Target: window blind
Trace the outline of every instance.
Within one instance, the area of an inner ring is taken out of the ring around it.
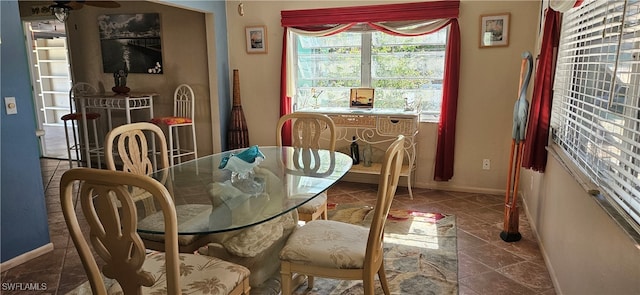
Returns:
[[[566,153],[600,189],[601,194],[613,201],[621,212],[633,220],[632,224],[640,233],[640,157],[640,0],[616,1],[592,0],[564,13],[555,80],[551,122],[552,130],[552,140],[563,149]]]

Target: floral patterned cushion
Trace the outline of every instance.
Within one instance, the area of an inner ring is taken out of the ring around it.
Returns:
[[[307,223],[293,233],[280,253],[280,260],[289,261],[300,264],[304,264],[332,268],[346,269],[363,268],[369,229],[364,227],[336,221],[326,220],[316,220]]]
[[[176,211],[179,225],[179,230],[196,232],[204,230],[208,228],[208,217],[211,211],[211,206],[202,204],[188,204],[184,205],[176,205]],[[164,232],[164,219],[162,211],[157,211],[139,221],[138,226],[140,228],[155,230],[159,232]],[[199,238],[199,235],[178,235],[178,242],[180,246],[184,246],[189,245]],[[164,234],[153,234],[140,232],[139,234],[142,239],[160,242],[164,242]]]
[[[327,200],[327,196],[326,192],[322,192],[321,194],[315,197],[315,198],[299,207],[298,206],[298,211],[302,213],[306,213],[311,214],[317,211]]]
[[[158,124],[175,125],[177,124],[192,123],[192,119],[191,118],[179,117],[159,117],[157,118],[153,118],[151,119],[151,123]]]
[[[221,260],[217,258],[203,255],[180,254],[180,284],[183,294],[228,294],[237,286],[242,284],[243,280],[249,276],[249,270],[242,266]],[[155,283],[152,287],[142,287],[143,294],[166,294],[165,257],[164,252],[153,252],[147,256],[143,265],[143,269],[149,272],[154,279]],[[108,294],[115,294],[120,295],[124,293],[119,285],[116,281],[108,290]]]
[[[268,222],[249,227],[243,230],[238,234],[229,239],[223,246],[231,253],[237,256],[244,257],[254,257],[268,248],[283,235],[283,224],[280,217]]]

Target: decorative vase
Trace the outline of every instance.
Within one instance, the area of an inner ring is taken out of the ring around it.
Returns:
[[[239,74],[237,69],[233,69],[233,103],[229,127],[227,135],[228,139],[228,150],[248,147],[249,143],[248,130],[244,114],[242,108],[240,95]]]

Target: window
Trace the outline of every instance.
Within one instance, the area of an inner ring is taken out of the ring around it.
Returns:
[[[600,189],[601,194],[613,200],[618,207],[635,221],[636,225],[640,224],[640,4],[639,0],[617,1],[594,0],[585,2],[582,6],[564,14],[555,81],[551,124],[552,128],[552,138]]]
[[[349,107],[349,94],[351,88],[363,87],[375,89],[375,98],[374,109],[405,109],[405,103],[421,107],[423,119],[438,121],[442,98],[442,87],[445,64],[445,49],[447,37],[447,28],[431,34],[414,37],[395,36],[379,32],[354,32],[353,30],[326,37],[309,37],[295,34],[295,67],[296,107],[301,108],[317,105],[323,107]]]

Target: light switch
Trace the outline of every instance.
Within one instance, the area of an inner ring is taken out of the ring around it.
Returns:
[[[17,108],[16,101],[15,97],[4,97],[6,110],[7,115],[17,114]]]

